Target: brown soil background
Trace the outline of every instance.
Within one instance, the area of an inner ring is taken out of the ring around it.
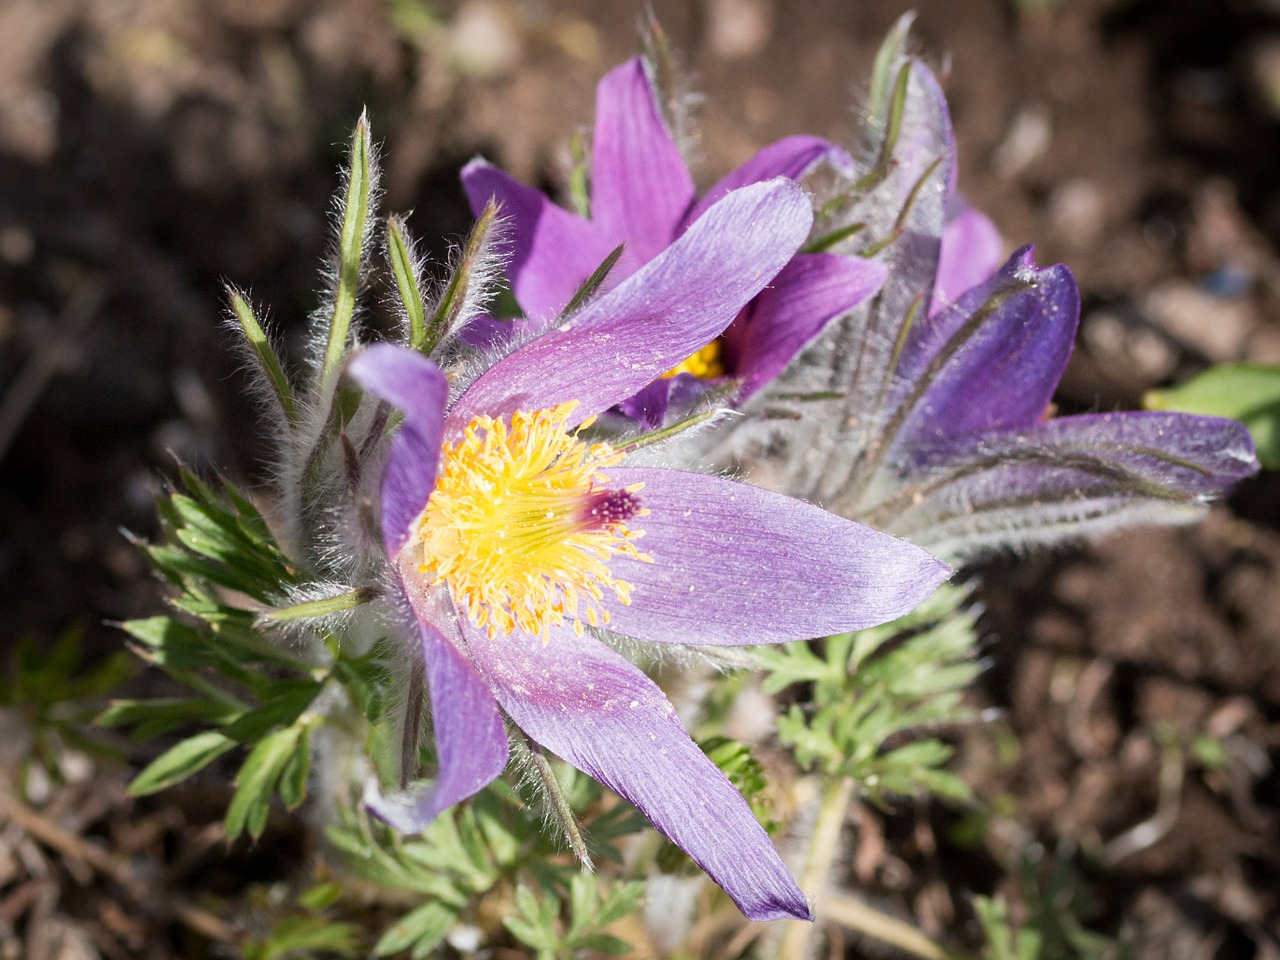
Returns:
[[[297,356],[302,321],[312,303],[343,140],[365,104],[385,158],[386,210],[414,210],[411,225],[439,256],[469,225],[456,169],[478,151],[531,183],[561,184],[570,133],[591,120],[595,79],[634,50],[641,4],[476,0],[427,6],[412,0],[4,0],[0,5],[0,382],[7,393],[35,363],[52,371],[0,460],[0,648],[26,633],[47,640],[78,622],[94,659],[123,646],[108,622],[157,612],[160,592],[118,530],[152,533],[151,493],[174,459],[252,482],[266,473],[251,406],[222,326],[223,282],[234,282],[267,306]],[[1280,482],[1264,474],[1193,529],[1127,532],[1086,548],[997,560],[981,572],[991,667],[975,695],[1017,739],[1016,751],[994,749],[989,731],[965,740],[961,766],[984,799],[1021,811],[1007,849],[1039,854],[1038,866],[1080,860],[1097,903],[1090,924],[1110,934],[1128,930],[1140,958],[1280,958]],[[1136,407],[1143,391],[1225,360],[1280,361],[1280,5],[1271,0],[1068,0],[1055,10],[1018,9],[1010,0],[920,0],[915,44],[948,78],[960,152],[960,188],[995,220],[1011,245],[1036,241],[1040,263],[1067,261],[1085,292],[1080,344],[1057,401],[1065,411]],[[653,3],[701,93],[702,183],[708,183],[777,136],[807,131],[851,143],[855,100],[881,36],[908,4],[894,0],[703,0]],[[283,818],[255,848],[219,846],[216,824],[226,785],[206,780],[137,808],[122,798],[123,773],[102,769],[57,792],[41,814],[132,863],[150,881],[189,897],[238,896],[251,883],[287,876],[306,839]],[[0,956],[207,956],[207,942],[163,910],[138,909],[136,893],[8,824],[0,833]],[[991,858],[951,843],[956,811],[907,809],[891,815],[863,811],[849,883],[960,943],[973,941],[968,891],[1014,890]],[[1163,743],[1208,734],[1222,743],[1227,762],[1217,770],[1188,761],[1174,815],[1149,843],[1102,868],[1088,857],[1157,810]],[[880,955],[864,943],[848,955]]]

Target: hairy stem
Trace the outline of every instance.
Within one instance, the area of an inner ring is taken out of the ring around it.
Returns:
[[[813,893],[816,921],[833,923],[888,944],[922,960],[969,960],[962,954],[952,952],[934,941],[918,929],[853,897],[823,889],[840,848],[840,836],[854,793],[854,781],[847,776],[831,780],[826,786],[809,840],[807,857],[800,877],[800,888]],[[780,960],[809,960],[818,923],[790,923],[787,928],[777,955]]]
[[[881,941],[922,960],[971,960],[966,955],[949,950],[934,941],[918,929],[903,921],[882,912],[853,897],[844,894],[830,893],[821,897],[817,905],[818,916],[846,928]]]
[[[839,838],[853,794],[853,781],[847,777],[840,777],[829,782],[824,790],[817,816],[809,839],[806,860],[799,879],[800,889],[813,892],[819,905],[823,898],[822,892],[839,847]],[[788,925],[778,953],[779,960],[808,960],[816,924],[804,923],[793,923]]]

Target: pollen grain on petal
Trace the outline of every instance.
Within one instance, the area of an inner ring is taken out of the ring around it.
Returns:
[[[611,575],[609,564],[618,555],[652,563],[634,544],[643,531],[630,529],[629,521],[647,513],[634,486],[621,490],[604,487],[609,479],[600,471],[621,462],[622,456],[606,443],[587,443],[564,424],[577,404],[571,401],[550,409],[515,412],[509,423],[483,415],[471,420],[460,440],[444,445],[437,482],[421,521],[422,571],[447,584],[470,619],[493,636],[519,630],[546,639],[550,628],[568,623],[577,631],[610,622],[609,601],[629,605],[634,586]]]

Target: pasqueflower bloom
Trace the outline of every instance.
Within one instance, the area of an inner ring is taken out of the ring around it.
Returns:
[[[964,561],[982,552],[1092,533],[1135,522],[1174,522],[1196,516],[1203,504],[1258,468],[1248,432],[1233,420],[1160,412],[1121,412],[1049,418],[1051,399],[1072,351],[1079,315],[1079,289],[1066,266],[1037,267],[1026,247],[1003,264],[998,234],[987,219],[958,199],[953,188],[955,150],[944,96],[927,69],[912,62],[901,138],[881,188],[848,214],[866,217],[869,241],[884,235],[889,278],[872,302],[842,319],[776,387],[807,399],[772,440],[783,447],[781,488],[912,540],[951,562]],[[782,395],[759,399],[786,406]]]
[[[722,886],[749,918],[808,917],[808,905],[740,794],[690,739],[658,686],[598,638],[601,633],[657,643],[724,645],[771,643],[859,628],[903,614],[931,592],[949,570],[917,547],[787,497],[715,476],[627,464],[625,452],[581,434],[591,420],[715,337],[803,243],[811,220],[808,202],[793,184],[777,181],[735,190],[635,274],[572,316],[505,355],[450,401],[447,380],[429,360],[405,348],[379,344],[354,357],[349,372],[365,388],[403,413],[381,481],[381,531],[408,627],[422,647],[440,770],[433,785],[406,796],[371,796],[374,812],[405,831],[417,830],[446,807],[474,793],[502,772],[509,755],[503,715],[531,739],[627,798]]]
[[[608,73],[597,87],[591,170],[590,220],[563,209],[479,158],[463,169],[462,181],[476,215],[494,197],[511,225],[509,275],[516,300],[526,315],[516,328],[550,324],[606,257],[619,245],[624,249],[607,282],[618,283],[663,251],[718,200],[735,188],[781,176],[799,180],[822,163],[847,171],[852,165],[846,151],[816,136],[791,136],[766,147],[699,197],[680,151],[664,120],[643,59],[637,56]],[[885,279],[882,265],[855,257],[813,253],[796,255],[715,341],[700,347],[622,406],[624,413],[651,426],[661,423],[674,393],[692,396],[725,377],[738,380],[737,400],[745,399],[774,377],[832,318],[870,296]],[[493,323],[487,331],[491,338],[513,329],[512,324]]]

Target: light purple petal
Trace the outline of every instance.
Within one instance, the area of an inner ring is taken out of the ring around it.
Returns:
[[[478,216],[492,197],[501,203],[500,214],[509,221],[509,263],[507,268],[516,300],[529,318],[536,320],[553,319],[618,244],[593,224],[557,206],[541,193],[517,181],[482,159],[474,159],[462,170],[461,178],[474,214]],[[620,261],[608,282],[615,282],[630,269]]]
[[[853,257],[828,254],[805,254],[794,257],[763,292],[759,294],[725,332],[724,345],[728,371],[744,383],[739,399],[745,399],[776,377],[797,354],[820,333],[833,318],[854,308],[878,290],[887,275],[887,269],[878,263]]]
[[[991,220],[957,196],[952,201],[953,211],[943,232],[938,265],[929,311],[931,315],[953,302],[966,291],[987,279],[1003,264],[1005,259],[1003,242],[997,229]]]
[[[798,135],[784,138],[760,150],[749,160],[716,183],[692,208],[686,218],[686,223],[691,222],[730,191],[752,183],[762,182],[779,176],[794,180],[800,180],[824,160],[843,173],[853,170],[853,161],[844,149],[821,138],[807,135]]]
[[[476,415],[506,416],[518,409],[537,410],[576,399],[580,404],[572,423],[622,402],[717,337],[750,298],[760,291],[784,266],[807,236],[812,217],[808,199],[792,182],[777,180],[736,190],[700,218],[681,238],[614,290],[593,300],[561,326],[550,330],[494,364],[473,383],[449,413],[449,430],[459,430]]]
[[[1127,523],[1175,520],[1189,515],[1186,510],[1222,494],[1258,469],[1249,432],[1234,420],[1163,412],[1123,412],[1069,417],[1048,421],[1027,430],[967,437],[929,451],[916,451],[916,461],[902,466],[903,476],[897,501],[880,508],[888,528],[945,553],[949,558],[966,559],[990,549],[1059,540],[1102,531]]]
[[[645,485],[637,494],[649,515],[635,518],[629,525],[644,532],[637,545],[654,563],[618,558],[611,563],[612,575],[635,586],[630,605],[610,604],[611,630],[641,640],[683,644],[750,645],[820,637],[883,623],[911,611],[949,575],[951,570],[917,547],[799,500],[721,478],[673,470],[619,467],[607,471],[615,486]]]
[[[1046,410],[1071,353],[1079,312],[1079,293],[1074,279],[1065,265],[1036,269],[1029,248],[1022,249],[994,277],[964,294],[956,303],[921,324],[918,335],[911,337],[899,363],[898,374],[911,385],[899,417],[903,419],[897,440],[903,446],[930,444],[970,434],[1025,427],[1037,422]]]
[[[412,526],[424,509],[434,486],[441,448],[445,406],[448,395],[448,385],[444,376],[432,362],[413,350],[388,344],[378,344],[367,348],[350,361],[349,373],[364,389],[402,411],[405,419],[393,440],[381,487],[381,526],[384,544],[389,556],[397,554],[410,537]]]
[[[642,59],[635,57],[606,74],[597,88],[592,164],[591,215],[606,236],[624,238],[637,263],[648,262],[674,239],[676,229],[694,199],[694,183],[662,117]]]
[[[439,773],[433,783],[406,793],[383,794],[373,782],[366,790],[365,805],[377,816],[403,833],[419,833],[442,811],[481,790],[501,773],[508,760],[508,744],[504,723],[489,687],[466,657],[415,609],[415,616],[430,699]]]
[[[637,668],[590,636],[577,638],[570,629],[553,629],[547,642],[518,633],[490,640],[462,615],[472,658],[506,712],[532,739],[627,799],[724,889],[749,919],[811,918],[807,902],[743,798],[722,773],[687,736],[665,695]]]

